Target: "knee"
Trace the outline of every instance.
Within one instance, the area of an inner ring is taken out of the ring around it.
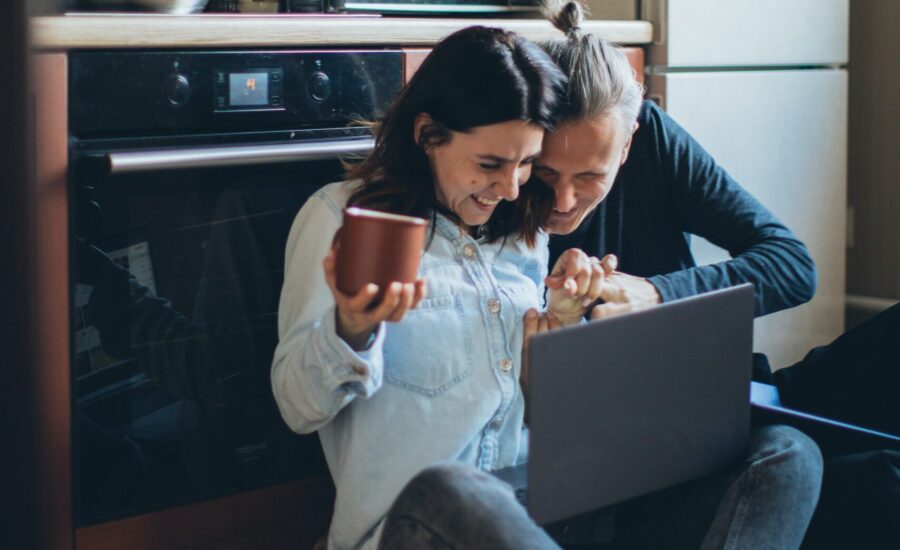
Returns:
[[[823,470],[823,460],[820,450],[813,440],[801,432],[788,426],[776,425],[764,427],[755,433],[751,445],[751,464],[757,470],[757,474],[765,477],[768,481],[789,491],[798,497],[805,495],[813,502],[817,501],[821,485]]]
[[[447,462],[431,466],[418,473],[404,488],[395,501],[392,511],[403,513],[415,510],[420,513],[425,510],[436,512],[435,508],[440,508],[444,511],[474,510],[493,507],[498,499],[514,499],[511,489],[504,483],[492,476],[470,465],[456,462]]]

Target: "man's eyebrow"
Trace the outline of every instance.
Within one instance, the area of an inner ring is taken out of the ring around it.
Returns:
[[[591,170],[578,173],[577,176],[603,177],[608,176],[608,171],[594,171]]]

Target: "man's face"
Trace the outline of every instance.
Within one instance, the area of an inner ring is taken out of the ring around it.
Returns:
[[[534,174],[553,189],[556,197],[554,209],[549,224],[549,232],[553,234],[567,234],[573,232],[585,218],[609,193],[619,169],[626,159],[631,142],[632,133],[625,131],[618,115],[609,115],[586,121],[561,124],[554,132],[549,132],[544,136],[541,154],[533,170]]]

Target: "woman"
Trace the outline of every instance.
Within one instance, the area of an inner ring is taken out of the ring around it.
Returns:
[[[279,341],[273,361],[272,388],[284,419],[292,429],[303,434],[318,430],[337,491],[334,518],[329,535],[329,548],[373,547],[381,538],[380,523],[399,492],[414,475],[435,462],[453,460],[487,471],[515,464],[524,450],[522,435],[524,405],[519,385],[522,317],[529,308],[540,308],[547,260],[547,236],[539,230],[549,215],[550,202],[539,185],[525,186],[546,129],[550,128],[566,79],[541,49],[511,32],[475,26],[452,34],[435,47],[378,128],[374,153],[351,172],[353,181],[329,185],[310,199],[297,216],[287,243],[285,280],[279,308]],[[391,283],[381,304],[368,308],[379,288],[372,284],[350,297],[336,290],[331,236],[340,225],[343,207],[350,205],[430,218],[431,236],[420,266],[421,279],[414,284]]]

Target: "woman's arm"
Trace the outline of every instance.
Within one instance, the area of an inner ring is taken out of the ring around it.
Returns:
[[[335,301],[325,281],[323,261],[331,248],[333,235],[341,224],[341,206],[321,191],[311,198],[297,216],[291,229],[286,249],[284,283],[279,304],[278,321],[279,341],[274,354],[271,376],[274,396],[284,419],[291,429],[299,433],[312,432],[326,424],[358,396],[370,397],[380,388],[382,381],[382,343],[384,331],[380,326],[375,330],[371,343],[363,351],[355,351],[337,335]]]

